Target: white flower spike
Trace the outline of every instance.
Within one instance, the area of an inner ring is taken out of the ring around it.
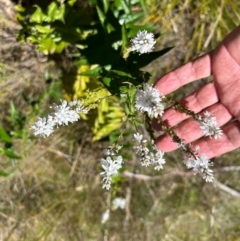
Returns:
[[[220,139],[223,133],[221,129],[217,126],[217,121],[216,117],[212,116],[213,115],[209,112],[207,111],[205,112],[204,112],[203,116],[199,116],[198,120],[200,127],[201,130],[206,137],[209,136],[211,138],[213,137],[215,139]]]
[[[120,150],[122,146],[114,145],[109,147],[103,151],[106,157],[105,160],[103,157],[101,160],[102,168],[105,170],[99,174],[103,176],[102,184],[103,182],[103,186],[102,187],[107,189],[108,190],[110,189],[112,181],[112,176],[117,175],[120,168],[122,168],[123,159],[121,155],[118,155],[118,151]]]
[[[138,53],[140,54],[152,52],[153,49],[156,42],[154,39],[154,37],[153,33],[149,33],[145,30],[141,31],[138,31],[137,36],[135,38],[131,39],[131,45],[132,43],[131,50],[132,51],[140,52]]]
[[[34,135],[41,135],[44,137],[46,137],[50,135],[54,132],[54,127],[57,127],[61,125],[67,125],[70,123],[76,122],[80,119],[79,112],[81,112],[85,114],[88,113],[88,109],[83,106],[82,102],[78,100],[74,100],[68,103],[66,100],[61,100],[61,104],[59,105],[54,104],[51,108],[55,111],[53,113],[44,118],[39,118],[37,122],[29,128],[34,130]]]
[[[159,171],[159,170],[163,169],[163,166],[166,162],[164,158],[163,159],[164,153],[164,152],[158,149],[155,144],[153,140],[152,139],[151,146],[151,151],[147,146],[147,140],[142,138],[144,137],[143,136],[137,132],[138,133],[134,134],[134,138],[136,142],[136,145],[134,146],[134,150],[135,148],[140,157],[140,160],[141,166],[149,167],[147,166],[153,165],[155,170]]]
[[[206,155],[200,155],[202,156],[197,156],[190,158],[186,160],[184,160],[184,162],[186,165],[188,169],[192,169],[193,170],[195,174],[200,173],[207,183],[208,182],[213,182],[214,178],[213,174],[213,170],[209,168],[211,167],[209,166],[213,166],[213,163],[208,159]]]

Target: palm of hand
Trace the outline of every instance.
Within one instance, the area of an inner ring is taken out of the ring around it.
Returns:
[[[240,121],[240,26],[235,31],[230,34],[212,53],[212,71],[214,83],[219,95],[219,98],[223,105],[228,109],[230,113]]]
[[[183,102],[187,103],[188,108],[198,113],[204,110],[208,110],[217,118],[219,126],[226,125],[223,129],[223,135],[221,139],[215,140],[209,138],[201,139],[202,134],[197,123],[188,118],[185,114],[179,113],[172,109],[168,109],[163,116],[163,119],[167,121],[170,126],[178,125],[176,129],[178,136],[186,140],[186,142],[194,142],[194,145],[200,146],[200,152],[204,153],[210,158],[233,150],[240,146],[240,59],[240,26],[230,33],[216,49],[205,55],[169,73],[156,82],[155,86],[161,93],[165,95],[192,81],[213,75],[213,82],[206,85],[191,95],[185,98]],[[157,146],[164,151],[168,152],[177,148],[177,144],[172,142],[171,138],[165,135],[158,138],[156,141]],[[227,123],[232,119],[237,118],[237,120]],[[154,128],[159,129],[155,123]]]

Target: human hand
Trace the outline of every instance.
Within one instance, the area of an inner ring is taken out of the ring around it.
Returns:
[[[217,118],[218,126],[223,126],[223,134],[220,139],[202,138],[203,134],[200,129],[198,123],[190,118],[186,114],[178,112],[170,108],[163,114],[162,119],[170,126],[176,126],[175,130],[178,136],[183,139],[188,143],[193,142],[193,146],[200,146],[199,154],[205,154],[210,158],[220,155],[240,147],[240,60],[240,25],[229,34],[216,49],[178,68],[162,77],[154,85],[164,96],[195,80],[207,77],[213,75],[213,81],[199,89],[189,96],[183,99],[183,103],[191,110],[197,113],[207,110]],[[157,138],[156,145],[166,153],[178,148],[178,144],[173,142],[170,136],[164,135]],[[156,130],[160,130],[160,126],[154,121],[153,126]]]

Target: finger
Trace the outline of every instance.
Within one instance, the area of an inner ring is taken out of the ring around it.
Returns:
[[[189,118],[178,126],[175,129],[176,134],[182,139],[184,139],[186,143],[189,143],[194,141],[202,137],[203,135],[198,123],[190,118]],[[213,114],[213,116],[217,118],[218,126],[221,126],[225,124],[229,121],[230,121],[232,117],[230,113],[228,111],[222,104],[218,103],[209,108],[206,110]],[[156,140],[156,144],[158,148],[166,152],[172,151],[178,148],[178,144],[174,142],[173,142],[171,137],[165,134],[166,135],[161,136]]]
[[[166,95],[176,90],[182,86],[195,80],[207,77],[211,75],[211,52],[209,53],[204,55],[182,66],[167,74],[155,82],[154,86],[159,90],[161,94]]]
[[[240,147],[240,122],[236,121],[232,123],[223,128],[223,136],[219,139],[216,140],[208,138],[207,140],[202,139],[192,144],[195,146],[199,146],[200,148],[199,153],[207,155],[209,159],[223,154],[234,150]]]
[[[198,113],[204,109],[218,102],[219,98],[216,90],[213,83],[209,83],[197,91],[185,98],[181,101],[188,109],[194,111],[192,112]],[[166,110],[161,118],[164,121],[170,126],[174,126],[178,124],[189,117],[189,116],[184,113],[181,113],[177,111],[172,108],[170,108]],[[158,131],[162,130],[161,129],[161,126],[156,119],[153,122],[153,128]]]

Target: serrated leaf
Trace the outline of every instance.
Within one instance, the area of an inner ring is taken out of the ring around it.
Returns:
[[[12,143],[12,139],[5,130],[1,124],[0,127],[0,140],[8,143]]]

